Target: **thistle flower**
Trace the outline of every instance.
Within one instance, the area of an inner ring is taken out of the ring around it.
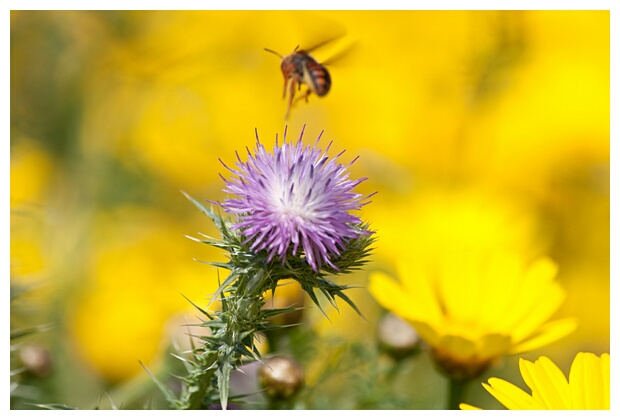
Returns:
[[[194,305],[207,318],[199,325],[210,329],[210,336],[201,336],[204,345],[194,348],[192,361],[181,357],[188,371],[179,397],[154,378],[172,407],[182,409],[196,409],[218,403],[226,410],[229,397],[230,374],[244,363],[262,358],[257,345],[258,333],[277,330],[277,326],[269,322],[273,317],[292,312],[295,308],[265,308],[267,292],[275,293],[280,281],[290,279],[297,282],[301,289],[321,309],[317,290],[334,306],[337,297],[349,304],[355,311],[360,312],[345,292],[350,286],[335,283],[325,276],[347,274],[366,264],[374,239],[368,225],[350,213],[369,202],[353,189],[366,179],[350,180],[347,170],[355,160],[345,166],[335,162],[344,152],[331,159],[317,146],[320,136],[313,147],[302,145],[303,128],[296,145],[286,141],[286,129],[282,144],[276,143],[272,153],[268,152],[258,139],[253,154],[249,149],[246,163],[237,155],[237,169],[233,169],[220,162],[235,175],[226,185],[224,191],[238,197],[225,200],[221,205],[224,211],[235,216],[232,223],[227,223],[221,215],[185,194],[215,225],[221,235],[220,239],[202,235],[203,239],[189,238],[227,251],[229,261],[209,263],[230,272],[212,296],[220,301],[221,310],[209,311]]]
[[[347,241],[361,234],[368,234],[357,227],[361,222],[359,217],[350,213],[368,203],[363,195],[352,190],[367,178],[350,180],[348,169],[358,158],[346,165],[335,162],[344,152],[331,159],[327,155],[332,142],[323,153],[317,146],[323,132],[319,136],[314,146],[304,146],[302,141],[305,125],[296,144],[286,141],[286,128],[282,145],[277,142],[270,154],[257,137],[257,142],[253,153],[248,149],[247,163],[237,154],[237,169],[230,168],[220,161],[235,177],[229,180],[223,177],[226,184],[224,191],[238,197],[225,200],[222,206],[226,212],[237,215],[239,220],[231,227],[241,233],[253,252],[268,251],[267,262],[277,256],[284,265],[288,255],[298,255],[301,251],[315,273],[325,264],[338,271],[331,258],[339,256]]]
[[[531,396],[513,384],[498,378],[490,378],[487,385],[483,383],[484,388],[508,409],[515,410],[531,409],[536,410],[564,410],[568,409],[577,410],[610,410],[610,357],[608,353],[604,353],[599,357],[591,353],[579,352],[575,358],[571,367],[568,381],[560,369],[547,357],[541,357],[534,363],[520,358],[519,366],[523,379],[533,392]],[[462,403],[459,407],[464,410],[478,409],[468,404]]]

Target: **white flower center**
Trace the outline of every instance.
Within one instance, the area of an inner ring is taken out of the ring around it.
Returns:
[[[305,221],[310,221],[314,219],[315,213],[312,203],[308,200],[310,194],[312,194],[312,187],[311,180],[295,180],[296,182],[287,179],[283,179],[276,184],[272,190],[271,197],[273,208],[280,216],[281,220],[290,220],[301,219]]]

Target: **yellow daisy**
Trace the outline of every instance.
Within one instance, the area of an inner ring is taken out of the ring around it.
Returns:
[[[610,410],[610,355],[606,352],[599,357],[591,353],[579,352],[575,358],[571,367],[568,381],[560,369],[547,357],[541,357],[534,363],[520,358],[519,365],[523,379],[532,391],[532,396],[510,383],[498,378],[490,378],[487,384],[483,383],[484,388],[507,408],[511,410],[606,410]],[[464,410],[479,409],[463,402],[459,407]]]
[[[474,379],[502,356],[524,352],[543,346],[568,334],[577,326],[573,319],[548,321],[565,300],[565,292],[555,280],[557,265],[548,258],[541,258],[528,265],[513,253],[496,251],[492,254],[470,250],[443,254],[440,264],[425,268],[422,264],[411,260],[401,260],[398,266],[399,281],[381,271],[370,274],[369,290],[380,305],[411,323],[429,347],[436,363],[449,377],[459,380]]]

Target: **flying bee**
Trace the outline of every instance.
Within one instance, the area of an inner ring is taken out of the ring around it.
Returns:
[[[272,50],[265,48],[265,50],[274,54],[281,58],[281,70],[284,77],[284,86],[283,99],[285,99],[288,91],[289,95],[285,119],[288,119],[292,107],[301,99],[308,101],[308,97],[312,93],[320,97],[325,96],[329,91],[331,87],[331,78],[329,73],[323,65],[309,55],[308,51],[302,50],[297,46],[291,54],[284,56]],[[301,90],[302,85],[307,85],[307,91],[295,100],[296,90]]]

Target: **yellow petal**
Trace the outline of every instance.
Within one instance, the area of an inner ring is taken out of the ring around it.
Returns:
[[[546,287],[544,294],[540,295],[538,300],[530,305],[524,305],[519,308],[523,311],[523,315],[513,327],[512,334],[517,342],[522,340],[530,335],[553,316],[557,311],[564,301],[566,294],[558,283]],[[542,290],[543,286],[539,288]]]
[[[399,270],[401,281],[399,282],[391,276],[381,272],[374,272],[370,274],[368,289],[380,305],[407,320],[412,321],[417,320],[428,323],[434,326],[440,322],[442,315],[435,296],[434,296],[431,288],[424,278],[420,278],[418,274],[404,267]]]
[[[547,258],[541,258],[531,265],[527,271],[523,274],[520,280],[520,293],[518,297],[519,303],[515,308],[511,330],[516,343],[527,337],[552,316],[558,309],[565,300],[566,293],[558,283],[553,280],[557,271],[557,266],[554,262]]]
[[[540,284],[541,281],[551,283],[554,279],[557,274],[558,269],[558,265],[552,260],[548,257],[541,257],[535,261],[530,265],[528,269],[524,280],[532,284]]]
[[[461,403],[459,406],[460,409],[463,410],[482,410],[482,409],[465,403]]]
[[[408,305],[416,312],[415,319],[428,322],[433,325],[437,325],[442,322],[444,316],[440,304],[440,300],[436,295],[436,291],[427,274],[420,268],[420,264],[413,263],[412,261],[398,260],[398,272],[402,283],[409,296]]]
[[[607,352],[601,355],[601,369],[603,373],[603,387],[602,391],[604,396],[603,405],[606,409],[610,409],[610,356]]]
[[[477,355],[477,351],[475,343],[462,337],[453,335],[447,335],[440,338],[439,347],[445,352],[454,355],[460,359],[468,359],[473,358]]]
[[[411,321],[411,323],[414,327],[423,341],[431,347],[434,348],[438,347],[440,344],[440,337],[442,333],[438,329],[433,327],[426,323],[417,321]]]
[[[568,382],[562,372],[551,360],[543,356],[533,363],[520,358],[519,365],[523,379],[532,391],[532,397],[548,409],[556,410],[571,409],[570,392]]]
[[[540,403],[532,398],[533,397],[514,385],[508,382],[498,378],[491,378],[488,380],[489,385],[483,383],[484,388],[509,410],[539,410],[544,408]]]
[[[408,319],[415,318],[417,314],[413,310],[413,305],[409,302],[409,297],[405,292],[401,284],[388,275],[381,272],[372,272],[369,277],[369,281],[368,290],[379,304],[386,309],[395,313],[403,318]]]
[[[458,252],[449,252],[444,255],[438,268],[438,272],[437,277],[442,280],[438,282],[437,287],[445,310],[446,316],[453,319],[457,319],[464,324],[478,324],[476,321],[479,317],[481,302],[484,301],[484,294],[485,290],[481,287],[480,275],[479,258],[472,257],[467,253],[462,251]]]
[[[584,353],[582,352],[577,354],[571,367],[569,380],[570,388],[570,393],[573,404],[573,409],[587,410],[604,409],[609,409],[609,369],[605,369],[604,364],[601,359],[591,353]]]
[[[487,334],[478,341],[478,357],[484,359],[493,359],[509,353],[511,346],[511,338],[509,335],[495,334]]]
[[[522,353],[542,347],[559,339],[569,334],[575,330],[577,326],[577,322],[572,318],[568,318],[550,322],[542,326],[535,335],[520,343],[518,343],[511,349],[510,354],[515,354]]]
[[[521,261],[512,255],[503,255],[490,256],[485,273],[480,275],[483,286],[480,291],[484,294],[481,298],[479,310],[480,324],[492,327],[492,331],[512,333],[512,329],[514,324],[514,318],[518,312],[512,309],[521,304],[519,297],[522,286],[520,269]]]

